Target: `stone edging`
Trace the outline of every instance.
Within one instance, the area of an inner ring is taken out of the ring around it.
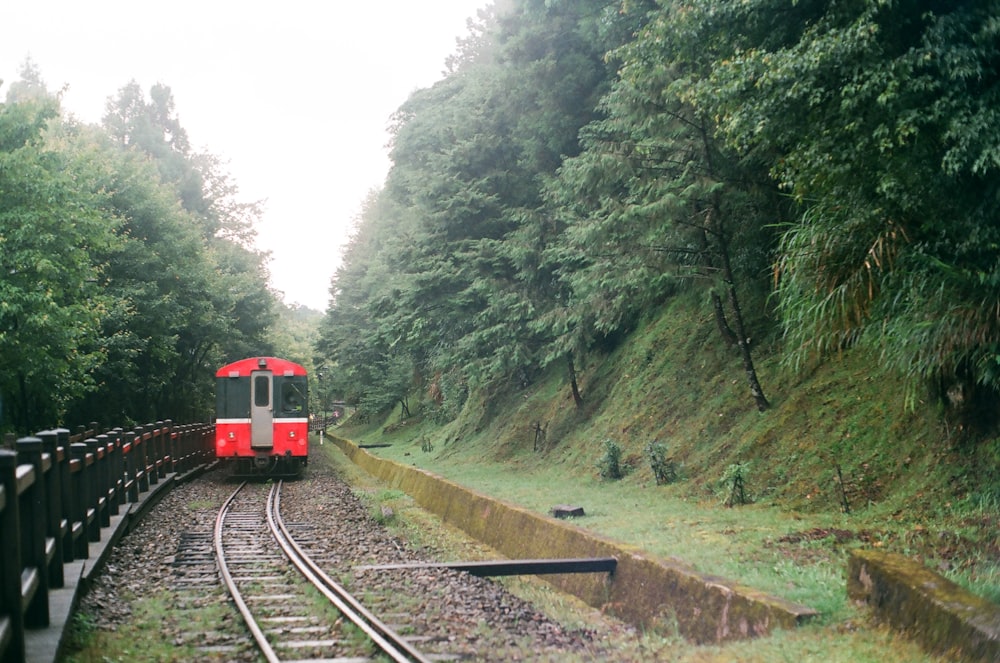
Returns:
[[[898,554],[869,550],[853,550],[848,563],[848,596],[871,606],[877,617],[917,639],[930,651],[957,660],[983,662],[1000,661],[1000,606],[969,592],[914,560]]]
[[[695,643],[715,643],[765,635],[775,628],[793,628],[819,613],[811,608],[778,598],[718,577],[702,574],[676,561],[660,559],[566,523],[474,492],[426,471],[369,454],[348,440],[332,436],[333,441],[357,466],[395,488],[406,492],[421,506],[511,559],[602,557],[617,557],[617,569],[611,578],[603,574],[568,574],[544,576],[544,580],[592,605],[643,629],[673,630]]]

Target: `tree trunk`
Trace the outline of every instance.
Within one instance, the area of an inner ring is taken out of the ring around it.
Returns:
[[[751,393],[760,412],[766,411],[770,405],[760,385],[753,362],[738,296],[728,248],[728,239],[722,213],[720,194],[716,188],[712,195],[712,200],[704,225],[705,232],[715,238],[722,264],[723,279],[727,286],[729,302],[733,313],[733,321],[735,328],[736,340],[741,356]],[[702,124],[701,132],[708,174],[715,179],[715,172],[712,156],[711,143],[707,129]],[[718,296],[713,293],[713,306],[717,303],[716,312],[717,317],[721,312],[721,301],[716,302]],[[723,337],[731,338],[723,331]],[[724,313],[721,321],[725,322]]]
[[[724,234],[720,232],[719,239],[720,252],[723,265],[723,276],[728,288],[728,296],[730,305],[732,309],[737,341],[751,393],[755,401],[758,411],[765,412],[770,406],[759,382],[753,362],[749,343],[743,320],[742,313],[736,289],[729,256],[728,245]]]
[[[722,300],[719,294],[713,289],[711,293],[711,297],[716,323],[721,335],[731,346],[738,346],[739,340],[737,334],[732,330],[727,321]]]
[[[572,353],[567,353],[567,363],[568,373],[575,405],[578,409],[582,407],[583,403],[582,397],[580,393],[577,379],[573,357]]]

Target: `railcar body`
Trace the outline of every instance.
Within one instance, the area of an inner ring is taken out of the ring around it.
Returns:
[[[216,457],[229,465],[233,474],[251,476],[296,476],[308,462],[308,395],[307,374],[302,365],[277,357],[254,357],[241,360],[219,368],[216,374]]]

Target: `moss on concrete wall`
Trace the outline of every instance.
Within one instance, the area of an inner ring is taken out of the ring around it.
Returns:
[[[869,550],[856,550],[851,553],[848,568],[848,595],[871,606],[877,617],[917,639],[930,651],[957,660],[991,662],[1000,661],[1000,606],[972,594],[918,562],[898,554]]]
[[[575,526],[471,491],[432,473],[373,456],[346,439],[334,437],[334,441],[355,464],[390,485],[409,494],[421,506],[511,559],[614,557],[619,561],[614,576],[596,573],[547,575],[543,578],[556,587],[643,629],[672,629],[675,624],[680,635],[699,643],[714,643],[763,635],[775,628],[790,628],[817,614],[813,609],[753,590],[721,578],[701,574],[681,564],[652,557],[640,550],[609,540]]]

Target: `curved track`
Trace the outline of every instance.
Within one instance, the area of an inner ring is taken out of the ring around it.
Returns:
[[[265,499],[264,486],[243,482],[232,494],[219,511],[215,525],[214,542],[219,568],[225,584],[266,660],[272,663],[309,658],[368,658],[375,651],[397,662],[430,662],[428,659],[382,622],[318,567],[302,550],[289,533],[280,515],[280,497],[282,481],[271,485]],[[313,617],[316,591],[363,634],[364,639],[345,632],[341,619],[319,620]]]

